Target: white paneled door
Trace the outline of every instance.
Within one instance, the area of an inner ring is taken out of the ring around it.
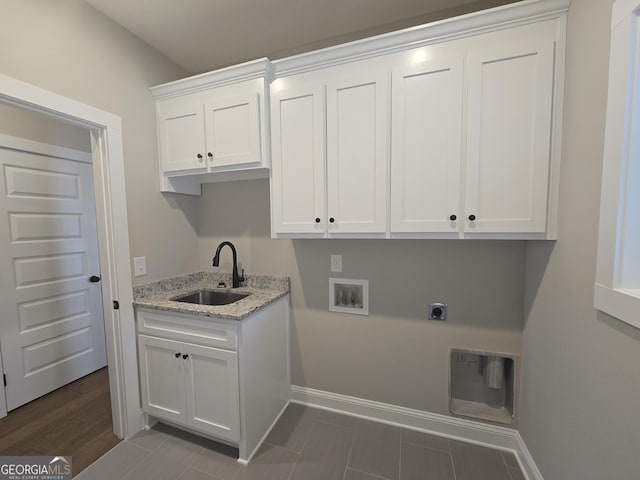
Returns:
[[[15,408],[106,365],[105,343],[98,255],[91,158],[88,154],[53,147],[50,154],[42,144],[37,144],[38,153],[0,145],[0,166],[2,170],[2,182],[0,186],[0,272],[0,298],[2,309],[0,320],[0,345],[6,382],[5,392],[8,411]]]

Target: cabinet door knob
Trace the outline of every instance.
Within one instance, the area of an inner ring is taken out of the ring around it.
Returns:
[[[470,214],[472,215],[469,215],[468,219],[471,221],[475,221],[476,220],[476,216],[474,214]]]
[[[182,353],[178,352],[176,354],[175,352],[175,357],[178,358],[182,355],[180,354]]]
[[[183,354],[182,357],[183,359],[187,359],[188,358],[188,354]]]
[[[318,217],[315,218],[315,223],[320,223],[321,219]]]
[[[330,219],[329,217],[329,222],[332,223],[336,222],[335,221],[335,220],[332,216]]]
[[[449,221],[454,221],[458,218],[457,217],[455,214],[451,214],[453,215],[450,215],[449,219],[451,220]]]
[[[211,160],[213,157],[213,155],[210,151],[209,153],[208,151],[207,155]]]
[[[201,163],[203,158],[202,154],[198,153],[197,155],[197,159],[198,158]]]

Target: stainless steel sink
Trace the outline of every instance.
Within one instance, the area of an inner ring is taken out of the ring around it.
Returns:
[[[248,296],[248,294],[225,291],[205,290],[201,290],[196,292],[178,297],[172,299],[173,301],[204,305],[227,305],[238,301]]]

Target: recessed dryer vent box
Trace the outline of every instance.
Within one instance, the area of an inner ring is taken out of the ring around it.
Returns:
[[[329,311],[365,315],[369,315],[368,280],[333,278],[329,278]]]
[[[450,357],[450,410],[453,415],[472,418],[502,424],[513,424],[515,420],[516,360],[518,356],[499,353],[452,349]]]

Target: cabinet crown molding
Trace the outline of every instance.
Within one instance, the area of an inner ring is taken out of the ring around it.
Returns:
[[[212,88],[239,83],[250,80],[259,79],[264,79],[268,85],[273,77],[274,68],[272,62],[266,57],[251,61],[182,79],[152,87],[150,90],[153,96],[157,100],[171,98]]]
[[[307,72],[405,50],[470,36],[524,24],[557,18],[568,11],[571,0],[524,0],[517,3],[509,4],[481,11],[362,39],[273,61],[274,78]]]

